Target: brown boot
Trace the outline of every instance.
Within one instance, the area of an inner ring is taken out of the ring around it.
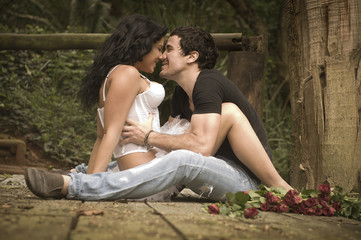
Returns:
[[[25,176],[26,183],[28,187],[31,191],[33,193],[37,196],[44,199],[52,198],[55,199],[60,199],[66,196],[61,192],[64,184],[63,178],[61,174],[52,173],[42,170],[34,168],[26,168],[24,176]]]

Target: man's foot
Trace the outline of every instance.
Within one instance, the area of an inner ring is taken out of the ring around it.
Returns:
[[[46,199],[51,198],[60,199],[66,196],[62,193],[62,189],[64,184],[64,180],[62,174],[52,173],[42,170],[34,168],[26,168],[24,176],[25,176],[26,183],[29,189],[38,197]]]

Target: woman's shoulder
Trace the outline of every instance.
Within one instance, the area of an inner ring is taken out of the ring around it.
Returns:
[[[124,86],[129,85],[133,85],[133,87],[137,87],[139,82],[141,80],[139,71],[134,67],[129,65],[119,65],[110,73],[109,78],[113,85],[122,85]]]
[[[133,66],[127,65],[118,65],[111,73],[109,77],[126,78],[139,78],[140,74],[138,70]]]

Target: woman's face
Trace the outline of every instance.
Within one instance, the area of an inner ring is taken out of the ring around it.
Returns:
[[[155,45],[154,43],[151,51],[143,57],[142,61],[140,61],[136,62],[134,66],[140,71],[141,71],[149,73],[153,73],[157,63],[162,55],[163,48],[164,44],[164,37],[155,43]]]

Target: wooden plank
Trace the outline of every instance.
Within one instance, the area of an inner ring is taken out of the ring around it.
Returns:
[[[44,50],[79,49],[98,49],[110,34],[80,33],[66,33],[44,34],[24,34],[4,33],[0,33],[0,50]],[[211,33],[219,50],[239,50],[243,48],[242,41],[242,33]]]
[[[89,216],[85,215],[80,215],[75,229],[71,232],[70,239],[75,239],[79,240],[84,239],[177,239],[177,234],[157,215],[147,206],[142,202],[131,202],[127,203],[111,202],[85,202],[80,209],[84,212],[90,214]],[[95,214],[102,213],[99,215],[91,215],[93,210]]]
[[[5,202],[3,197],[0,201],[0,233],[1,231],[0,239],[10,239],[14,240],[19,239],[19,240],[28,239],[67,239],[72,228],[73,221],[76,217],[80,202],[64,200],[53,201],[49,200],[27,199],[16,199],[6,198]]]
[[[321,239],[358,239],[361,233],[361,222],[338,217],[325,217],[307,216],[292,214],[283,214],[267,212],[262,212],[256,219],[234,218],[218,215],[211,215],[202,210],[202,205],[198,203],[188,203],[181,202],[177,203],[148,203],[159,212],[181,231],[183,232],[187,239],[312,239],[316,240]]]
[[[245,232],[246,229],[250,230],[254,228],[252,224],[246,227],[242,226],[237,219],[219,215],[213,215],[206,213],[203,209],[203,204],[191,202],[161,203],[153,202],[149,204],[167,219],[172,224],[184,234],[187,239],[255,239],[246,237],[250,235]]]

